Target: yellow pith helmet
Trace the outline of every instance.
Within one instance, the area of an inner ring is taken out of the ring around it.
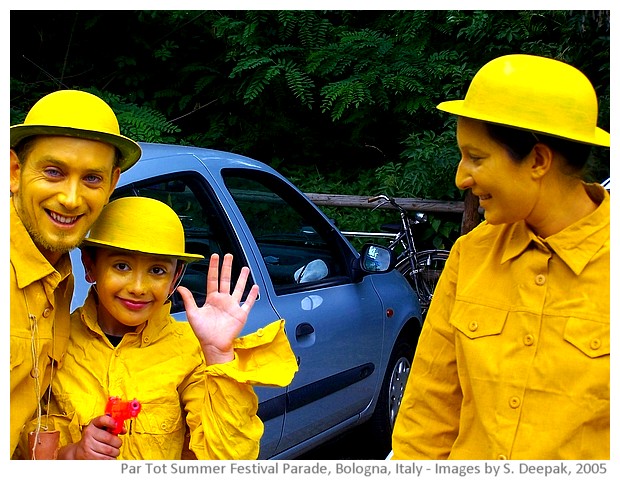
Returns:
[[[178,216],[169,206],[160,201],[144,197],[124,197],[113,201],[106,205],[91,229],[88,236],[83,242],[82,246],[106,247],[153,255],[160,255],[177,258],[186,262],[191,262],[204,259],[203,255],[185,253],[185,242],[183,226]]]
[[[10,131],[10,145],[12,149],[24,138],[37,135],[60,135],[101,141],[112,145],[119,149],[122,158],[120,164],[121,171],[125,171],[137,162],[141,155],[141,148],[136,142],[120,134],[120,130],[117,118],[113,111],[106,102],[94,95],[83,91],[73,90],[60,90],[44,96],[30,109],[23,124],[11,126]]]
[[[440,110],[465,117],[537,132],[588,144],[610,146],[610,134],[597,126],[598,104],[595,90],[586,76],[577,69],[563,62],[543,57],[520,54],[501,56],[489,62],[481,68],[473,78],[464,100],[458,100],[442,102],[436,107]]]

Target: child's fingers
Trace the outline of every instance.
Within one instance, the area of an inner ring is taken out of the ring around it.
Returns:
[[[258,296],[259,290],[259,289],[258,285],[254,284],[250,290],[247,297],[245,302],[244,303],[241,308],[247,313],[249,313],[255,302]]]
[[[207,279],[207,296],[213,293],[217,293],[219,284],[218,276],[219,264],[219,255],[215,253],[211,255],[209,265]]]
[[[177,289],[178,293],[181,295],[188,318],[195,313],[198,308],[193,295],[190,290],[180,285]]]
[[[225,254],[223,259],[221,272],[220,276],[219,287],[219,292],[229,294],[230,290],[232,270],[232,262],[233,258],[232,254]]]
[[[238,304],[241,300],[249,274],[249,268],[244,266],[241,270],[240,274],[237,280],[232,296]]]

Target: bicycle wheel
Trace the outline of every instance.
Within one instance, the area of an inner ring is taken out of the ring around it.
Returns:
[[[424,317],[431,303],[434,291],[449,254],[448,250],[424,250],[416,253],[416,258],[417,274],[412,271],[410,258],[404,258],[396,265],[396,269],[407,279],[418,295],[422,311]]]
[[[418,268],[418,279],[419,289],[422,290],[424,298],[424,306],[428,309],[433,296],[434,291],[450,251],[442,250],[427,250],[425,251],[417,252],[416,256]]]

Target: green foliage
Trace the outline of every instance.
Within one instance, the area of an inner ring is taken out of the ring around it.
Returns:
[[[41,95],[60,88],[81,88],[105,93],[118,113],[123,132],[139,140],[177,142],[234,151],[262,160],[292,174],[303,191],[368,195],[384,192],[397,196],[460,200],[461,194],[452,183],[458,155],[455,145],[453,119],[434,108],[442,100],[462,98],[476,70],[494,57],[510,53],[529,53],[561,59],[579,68],[590,78],[599,96],[599,126],[610,128],[610,11],[504,10],[310,11],[299,10],[229,11],[204,10],[176,11],[59,11],[11,10],[10,123],[22,121],[26,111]],[[352,231],[377,226],[381,213],[329,212]],[[434,242],[447,242],[458,229],[458,222],[439,216],[430,222]],[[589,178],[599,181],[609,176],[609,149],[595,148]]]
[[[147,106],[139,106],[125,101],[120,96],[97,90],[91,89],[91,93],[98,95],[108,103],[116,113],[124,135],[146,142],[163,143],[175,143],[177,134],[181,131],[179,127],[168,121],[164,115],[156,110]]]
[[[155,58],[161,59],[161,60],[165,61],[173,57],[175,51],[181,47],[172,41],[166,41],[156,50],[155,50],[153,54]]]
[[[141,106],[128,102],[118,95],[113,94],[93,88],[84,88],[84,90],[94,94],[106,101],[116,113],[120,128],[122,134],[131,138],[146,142],[165,143],[174,143],[178,140],[176,134],[180,133],[180,129],[175,125],[166,119],[164,115],[154,109],[147,106]],[[17,108],[11,108],[11,124],[21,123],[25,119],[29,106]]]

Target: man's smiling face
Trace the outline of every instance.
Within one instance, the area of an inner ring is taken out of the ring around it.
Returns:
[[[11,149],[11,175],[10,186],[17,212],[34,242],[53,266],[63,253],[70,251],[79,245],[107,202],[118,181],[120,170],[115,166],[115,147],[98,141],[62,136],[42,136],[35,139],[31,148],[27,150],[27,157],[20,162],[15,152]]]

